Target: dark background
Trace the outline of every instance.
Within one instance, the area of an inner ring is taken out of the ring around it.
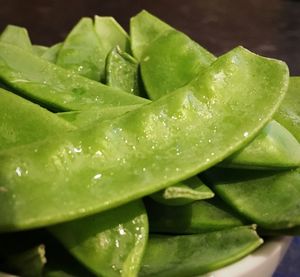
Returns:
[[[33,43],[38,44],[50,45],[62,41],[74,24],[83,16],[104,15],[113,16],[128,31],[129,18],[144,9],[156,15],[178,29],[184,32],[210,51],[217,55],[224,53],[237,45],[241,45],[259,54],[284,60],[288,63],[292,75],[300,75],[300,1],[276,0],[250,0],[246,1],[240,0],[155,0],[150,1],[134,0],[60,0],[41,1],[37,0],[0,0],[0,31],[8,24],[20,25],[28,28]],[[300,238],[296,238],[284,260],[274,276],[279,277],[295,277],[300,276]]]

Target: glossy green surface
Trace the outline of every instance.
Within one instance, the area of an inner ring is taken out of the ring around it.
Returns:
[[[58,54],[63,44],[64,43],[58,43],[50,47],[45,51],[41,57],[42,58],[50,62],[55,64],[57,59]]]
[[[79,74],[96,81],[103,80],[105,77],[105,64],[106,54],[102,45],[94,29],[94,24],[92,18],[82,18],[75,26],[71,31],[62,45],[57,57],[56,64],[77,74]]]
[[[226,167],[266,169],[280,169],[300,166],[300,145],[294,136],[284,127],[274,120],[266,125],[252,142],[244,148],[231,156],[219,165]]]
[[[300,96],[299,98],[300,92],[300,77],[291,77],[289,83],[289,88],[285,98],[275,115],[275,119],[291,132],[297,139],[300,143]]]
[[[106,71],[106,85],[113,87],[118,88],[131,94],[140,95],[139,81],[138,78],[139,74],[138,69],[138,62],[132,57],[128,54],[122,51],[118,48],[114,48],[109,54],[107,58]]]
[[[26,51],[33,52],[33,50],[31,42],[27,31],[25,28],[13,25],[8,25],[4,30],[1,35],[0,38],[0,42],[2,42],[14,45],[21,48]]]
[[[149,196],[157,202],[167,205],[175,206],[180,205],[185,205],[194,201],[197,200],[212,198],[214,194],[197,176],[195,176],[186,180],[185,180],[180,183],[173,185],[151,195]]]
[[[148,237],[148,219],[142,202],[139,200],[109,211],[55,226],[49,229],[59,241],[82,263],[93,272],[99,276],[115,276],[132,277],[137,275]]]
[[[126,113],[134,110],[142,106],[143,105],[129,105],[127,106],[111,107],[107,108],[97,109],[91,109],[82,111],[78,111],[68,112],[57,113],[57,116],[67,121],[80,128],[85,128],[94,124],[95,125],[100,123],[105,120],[108,120],[113,119]]]
[[[109,209],[157,191],[190,177],[216,164],[248,143],[270,119],[280,103],[287,89],[288,73],[286,65],[278,61],[260,57],[240,47],[219,58],[201,77],[201,84],[194,83],[192,87],[188,87],[176,92],[110,121],[105,121],[95,127],[66,134],[55,139],[49,139],[30,145],[0,152],[0,184],[5,188],[0,191],[0,231],[37,227],[73,219]],[[216,78],[221,71],[224,75],[222,79]]]
[[[153,41],[160,35],[164,32],[168,30],[172,30],[173,28],[167,24],[151,14],[144,10],[135,16],[130,19],[130,27],[131,49],[133,54],[136,59],[139,60],[142,58],[143,53],[151,43]]]
[[[20,94],[39,102],[52,109],[56,109],[61,111],[72,110],[77,110],[88,109],[93,107],[112,106],[118,106],[147,103],[148,100],[129,94],[88,79],[68,71],[44,60],[17,47],[4,43],[0,43],[0,80],[17,90]]]
[[[141,71],[146,90],[150,99],[156,100],[164,95],[189,83],[211,64],[211,63],[217,59],[210,53],[184,34],[175,30],[172,30],[165,32],[152,42],[144,52],[141,61]]]
[[[104,48],[106,54],[111,51],[111,50],[117,46],[123,51],[130,52],[130,42],[128,34],[125,31],[118,23],[113,17],[103,16],[97,16],[96,14],[94,21],[95,21],[94,26],[96,32]]]
[[[237,211],[244,216],[248,218],[259,226],[266,229],[282,229],[291,228],[300,224],[300,169],[288,171],[263,171],[228,169],[219,169],[215,168],[207,171],[205,175],[212,184],[212,188],[219,196]]]
[[[243,225],[244,221],[239,218],[230,208],[219,199],[215,197],[215,198],[208,200],[195,201],[190,204],[174,207],[166,205],[160,204],[150,199],[146,199],[145,202],[149,219],[149,223],[150,231],[156,233],[182,234],[203,233]]]
[[[64,120],[61,119],[54,114],[10,92],[0,89],[0,119],[1,117],[0,126],[0,151],[18,145],[27,144],[47,137],[48,136],[76,129],[75,127]]]
[[[139,276],[172,277],[185,277],[195,276],[209,272],[234,262],[245,256],[262,244],[262,241],[251,227],[238,227],[230,229],[204,234],[177,236],[150,236],[149,242],[146,251],[142,264],[141,272]]]

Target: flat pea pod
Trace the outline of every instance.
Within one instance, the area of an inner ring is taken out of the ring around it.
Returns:
[[[32,44],[27,31],[25,28],[13,25],[8,25],[2,33],[0,37],[0,42],[8,43],[21,48],[27,51],[32,52],[33,52]]]
[[[69,34],[66,39],[63,43],[57,57],[56,64],[77,74],[82,75],[90,79],[97,81],[103,80],[105,77],[105,64],[106,54],[102,45],[94,29],[94,24],[92,18],[82,18],[72,30]]]
[[[155,100],[189,83],[211,64],[216,58],[205,49],[181,32],[174,30],[165,32],[152,42],[144,53],[141,59],[141,74],[148,95],[150,99]]]
[[[151,235],[143,261],[141,271],[139,276],[172,277],[184,277],[195,276],[209,272],[234,262],[249,254],[263,243],[252,227],[238,227],[204,234],[177,236]]]
[[[56,64],[58,54],[61,48],[63,43],[58,43],[48,48],[41,56],[41,57],[49,62]]]
[[[86,128],[90,126],[95,125],[105,120],[108,120],[113,119],[126,113],[134,110],[142,106],[143,105],[128,105],[126,106],[121,106],[113,107],[98,109],[92,109],[81,111],[66,112],[58,113],[56,115],[63,119],[80,128]]]
[[[65,246],[67,250],[90,270],[90,271],[99,276],[120,276],[127,277],[137,276],[148,237],[148,219],[142,201],[138,200],[112,210],[81,219],[61,224],[50,228],[51,233]]]
[[[172,30],[173,28],[148,12],[144,10],[135,16],[131,18],[130,23],[131,50],[134,56],[137,60],[140,60],[144,52],[151,43],[151,42],[155,40],[159,35],[168,30]]]
[[[103,46],[105,53],[108,54],[111,50],[117,46],[123,51],[127,52],[128,54],[130,51],[130,40],[128,35],[126,32],[118,23],[113,17],[103,16],[98,16],[96,15],[94,19],[94,26],[96,33],[98,36]]]
[[[41,45],[32,45],[33,50],[36,55],[38,56],[42,56],[46,53],[45,52],[49,50],[49,47]]]
[[[112,49],[107,58],[106,69],[106,85],[113,87],[118,88],[131,94],[140,95],[139,81],[138,76],[139,78],[139,66],[137,61],[127,53],[123,52],[117,47],[117,48]]]
[[[54,114],[41,107],[22,98],[10,92],[0,89],[0,119],[1,117],[0,126],[0,151],[18,145],[27,144],[47,137],[48,136],[68,131],[75,130],[74,126],[66,121],[58,117]]]
[[[283,101],[275,115],[275,119],[292,133],[300,143],[300,102],[299,98],[300,92],[300,77],[291,77],[289,82],[289,86],[288,91]]]
[[[171,206],[158,203],[150,199],[146,199],[145,202],[149,219],[150,232],[158,233],[179,234],[184,234],[203,233],[225,229],[243,225],[246,221],[239,216],[219,198],[216,197],[208,200],[195,201],[189,204],[180,206]]]
[[[247,146],[231,156],[219,165],[224,167],[258,169],[281,169],[300,166],[300,145],[295,137],[284,127],[274,120],[273,120],[265,126],[254,140]]]
[[[118,90],[88,79],[68,71],[12,45],[0,43],[0,80],[17,90],[19,94],[23,95],[51,109],[61,111],[89,109],[93,107],[112,106],[117,106],[148,103],[148,100]]]
[[[269,229],[273,230],[280,229],[285,229],[300,225],[300,207],[299,203],[300,195],[300,169],[284,171],[262,171],[214,168],[207,171],[205,175],[215,192],[229,205],[242,215],[265,229]]]
[[[193,83],[193,87],[188,87],[132,111],[110,121],[104,121],[96,126],[72,132],[21,147],[16,147],[0,153],[0,183],[4,189],[0,190],[0,231],[24,229],[48,225],[77,218],[113,208],[162,189],[188,178],[214,165],[241,148],[251,140],[270,119],[282,100],[287,89],[288,73],[286,65],[279,61],[260,57],[239,46],[218,59],[201,77],[201,84]],[[225,74],[224,79],[220,80],[214,77],[221,71]],[[249,135],[244,137],[246,130]],[[213,137],[209,144],[207,140]]]
[[[197,200],[206,199],[214,197],[214,193],[196,176],[193,177],[179,183],[171,186],[155,193],[149,196],[157,202],[167,205],[175,206],[188,204]]]

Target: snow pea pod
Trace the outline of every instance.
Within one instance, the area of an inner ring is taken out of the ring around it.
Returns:
[[[280,61],[259,57],[240,46],[219,58],[201,77],[201,83],[167,95],[156,101],[109,121],[105,121],[91,128],[68,133],[53,139],[48,139],[26,146],[14,148],[0,153],[0,184],[5,188],[0,191],[0,231],[16,230],[43,226],[77,218],[110,209],[167,187],[195,175],[219,162],[248,143],[270,119],[279,105],[287,89],[288,73],[286,65]],[[223,79],[214,78],[221,72],[225,75]]]
[[[42,58],[50,62],[55,64],[56,63],[58,54],[63,44],[64,43],[58,43],[50,47],[45,51],[41,57]]]
[[[148,219],[142,201],[138,200],[121,207],[88,217],[54,226],[50,228],[51,233],[64,245],[69,252],[94,273],[99,276],[120,276],[127,277],[137,276],[148,237]]]
[[[161,204],[150,199],[146,199],[145,202],[149,219],[149,223],[150,231],[156,233],[182,234],[203,233],[230,228],[242,225],[246,222],[235,214],[236,213],[222,201],[217,197],[207,200],[195,201],[189,204],[175,207]]]
[[[140,95],[139,81],[138,77],[139,75],[138,66],[138,62],[132,57],[128,53],[123,52],[118,48],[114,48],[109,54],[107,58],[106,71],[106,84],[109,86],[121,89],[122,90],[136,95]]]
[[[169,187],[165,189],[150,195],[151,198],[160,203],[167,205],[175,206],[180,205],[185,205],[192,202],[196,200],[206,199],[214,197],[214,193],[196,176],[192,177],[178,184]]]
[[[174,30],[170,30],[161,35],[148,46],[141,59],[141,72],[143,81],[148,95],[150,99],[155,100],[166,94],[171,92],[189,83],[211,64],[216,58],[205,49],[181,32]]]
[[[64,42],[59,52],[57,57],[56,64],[77,74],[79,74],[93,80],[98,81],[105,79],[105,64],[106,54],[102,45],[94,29],[93,19],[89,18],[82,18],[75,26],[71,31]]]
[[[25,144],[42,139],[50,135],[53,135],[62,132],[70,131],[75,129],[75,127],[66,121],[58,117],[54,114],[10,92],[0,89],[0,119],[1,117],[0,126],[0,150],[3,150],[13,146]]]
[[[238,212],[263,228],[268,229],[282,229],[291,228],[300,224],[300,207],[299,203],[300,195],[300,169],[288,171],[262,171],[230,169],[220,169],[214,168],[207,171],[205,175],[209,182],[212,183],[212,187],[219,196]]]
[[[31,42],[28,33],[26,29],[18,26],[12,25],[8,25],[2,33],[0,37],[0,42],[2,42],[14,45],[23,49],[30,52],[33,52],[33,50]]]
[[[44,55],[46,51],[50,50],[48,49],[50,48],[42,45],[32,45],[34,53],[38,56],[39,56],[39,57]]]
[[[204,234],[177,236],[170,236],[156,235],[150,236],[149,241],[143,261],[141,271],[139,276],[172,277],[188,277],[206,273],[234,262],[240,259],[250,253],[255,249],[262,244],[262,240],[251,227],[238,227]]]
[[[98,36],[102,44],[106,54],[111,51],[111,50],[117,46],[123,51],[127,52],[128,54],[130,51],[130,42],[128,34],[126,32],[118,23],[113,17],[102,16],[98,16],[96,15],[94,19],[94,26],[96,33]]]
[[[231,156],[219,165],[225,167],[259,169],[281,169],[300,166],[300,145],[294,136],[286,129],[273,119],[271,122],[266,125],[255,139],[251,143],[241,150]]]
[[[3,43],[0,43],[0,79],[5,83],[14,88],[19,93],[52,109],[56,109],[61,111],[72,110],[78,110],[87,109],[93,107],[130,105],[137,104],[147,103],[148,100],[135,96],[107,86],[78,75],[50,63],[15,46]]]
[[[300,92],[300,77],[291,77],[289,82],[289,86],[288,91],[283,101],[275,115],[275,119],[292,133],[297,139],[300,143],[300,102],[299,98]]]
[[[130,26],[131,48],[132,52],[134,56],[137,60],[140,60],[144,52],[150,44],[150,43],[156,39],[159,35],[168,30],[173,30],[173,28],[167,24],[151,14],[144,10],[135,16],[130,19]]]

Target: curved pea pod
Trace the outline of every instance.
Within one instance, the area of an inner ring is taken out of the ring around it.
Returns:
[[[177,236],[152,235],[149,240],[139,276],[172,277],[184,277],[195,276],[209,272],[234,262],[240,259],[250,253],[262,244],[263,240],[258,236],[253,227],[238,227],[204,234]]]
[[[27,144],[44,138],[48,136],[57,134],[63,132],[74,130],[76,128],[69,123],[37,105],[30,102],[10,92],[0,89],[0,119],[1,117],[0,126],[0,151],[17,145]]]
[[[111,87],[115,87],[132,94],[138,95],[140,94],[139,81],[138,77],[139,75],[138,66],[138,62],[132,57],[128,53],[123,52],[117,47],[112,50],[109,54],[107,58],[106,69],[106,84]]]
[[[41,45],[32,45],[33,50],[36,55],[40,57],[44,55],[46,51],[50,50],[49,49],[49,47]]]
[[[275,115],[274,118],[294,135],[296,139],[300,142],[300,102],[299,98],[300,92],[300,77],[291,77],[289,82],[289,86],[288,91],[283,101]]]
[[[81,110],[95,107],[99,108],[105,106],[118,106],[148,103],[148,100],[129,94],[88,79],[68,71],[44,60],[17,47],[4,43],[0,43],[0,79],[6,84],[14,88],[20,94],[44,105],[51,109],[62,111],[71,110]]]
[[[172,30],[173,28],[167,24],[151,14],[144,10],[135,16],[130,19],[130,26],[131,48],[132,52],[134,56],[137,60],[140,60],[144,52],[151,43],[153,41],[160,35],[164,32],[168,30]]]
[[[150,194],[188,178],[216,164],[241,148],[256,136],[259,131],[270,119],[280,103],[287,89],[288,71],[285,64],[275,60],[262,58],[240,47],[219,58],[201,77],[201,84],[193,83],[193,87],[187,87],[109,121],[104,121],[96,126],[68,133],[58,137],[44,140],[28,146],[18,147],[0,153],[0,183],[3,188],[0,192],[0,231],[13,230],[37,227],[62,222],[109,209]],[[224,79],[215,78],[222,71]],[[243,135],[248,131],[248,136]]]
[[[145,203],[149,219],[149,223],[150,231],[156,233],[181,234],[204,233],[243,225],[246,221],[239,216],[229,207],[222,201],[218,198],[215,198],[207,200],[195,201],[189,204],[180,206],[170,206],[158,203],[150,199],[145,199]]]
[[[300,166],[300,145],[294,136],[289,131],[274,120],[266,125],[252,142],[244,148],[231,156],[219,165],[223,167],[263,169],[279,169]]]
[[[66,248],[70,253],[82,263],[92,272],[99,276],[137,276],[148,237],[148,221],[144,206],[141,200],[139,200],[109,211],[51,227],[50,231]]]
[[[0,42],[2,42],[14,45],[23,49],[30,52],[33,52],[32,44],[27,31],[25,28],[13,25],[8,25],[2,33],[0,37]]]
[[[206,172],[205,175],[215,192],[229,205],[242,215],[265,229],[285,229],[300,225],[300,207],[299,203],[300,195],[300,169],[288,171],[259,171],[249,170],[227,169],[220,169],[214,168]]]
[[[58,43],[48,48],[40,57],[50,62],[55,64],[57,59],[58,54],[63,44],[64,43]]]
[[[152,42],[144,53],[141,59],[141,71],[142,77],[147,93],[151,99],[155,100],[170,92],[187,84],[197,77],[204,70],[216,59],[212,54],[181,32],[174,30],[165,32]]]
[[[118,23],[113,17],[102,16],[98,16],[96,15],[94,19],[94,26],[96,33],[98,36],[102,44],[106,54],[111,51],[111,50],[117,46],[123,51],[130,53],[130,42],[128,34],[126,32]]]
[[[134,110],[142,106],[143,105],[130,105],[126,106],[112,107],[107,108],[97,109],[93,109],[81,111],[68,112],[58,113],[56,115],[63,119],[80,128],[85,128],[99,123],[105,120],[108,120],[113,119],[126,113]]]
[[[97,81],[105,79],[105,64],[106,54],[102,45],[94,29],[94,24],[92,18],[82,18],[72,30],[67,37],[62,46],[59,52],[57,57],[56,64],[73,72],[84,76],[88,78]]]
[[[193,202],[197,200],[212,198],[214,195],[214,193],[196,176],[188,179],[178,184],[176,184],[155,193],[149,196],[157,202],[167,205],[175,206],[180,205],[185,205],[189,203]]]

